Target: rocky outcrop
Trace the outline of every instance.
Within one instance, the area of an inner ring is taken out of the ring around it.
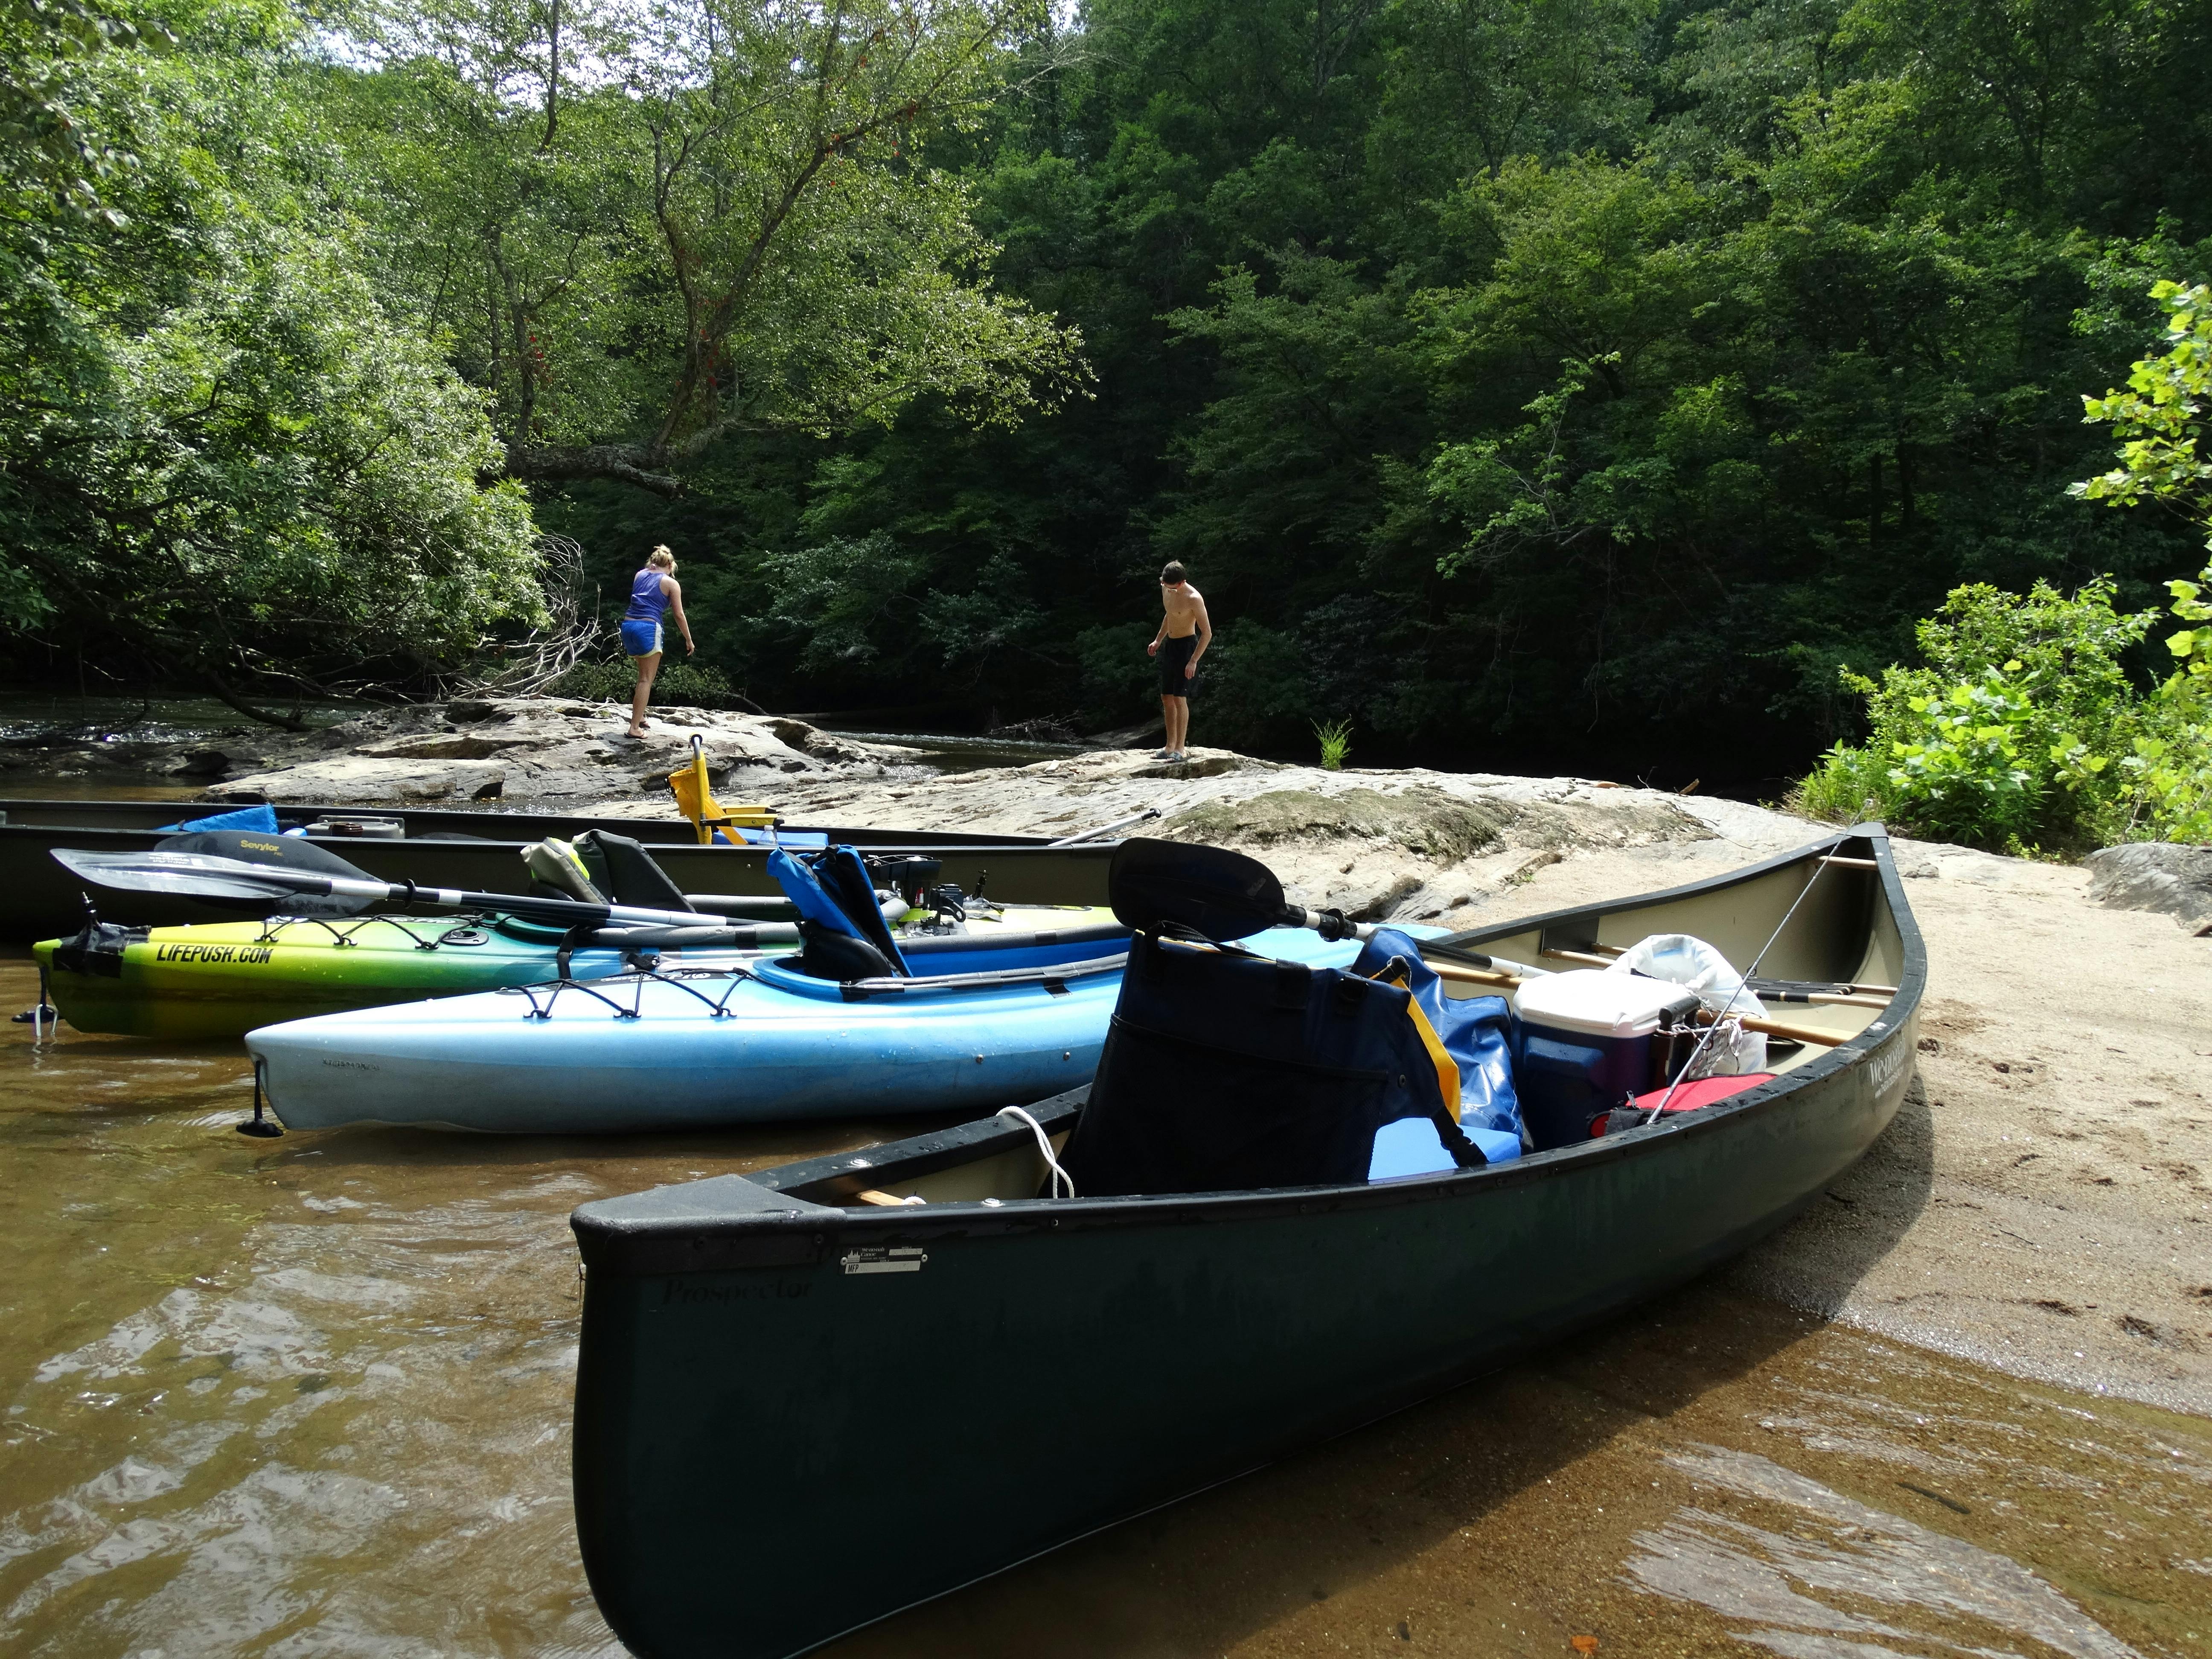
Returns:
[[[1164,763],[1140,752],[1092,752],[1018,767],[931,776],[794,776],[782,780],[765,797],[791,823],[841,823],[1066,836],[1154,810],[1158,818],[1133,831],[1241,848],[1261,857],[1281,878],[1294,902],[1340,908],[1355,918],[1472,927],[1489,902],[1571,850],[1713,841],[1717,830],[1763,848],[1810,838],[1811,827],[1755,807],[1572,779],[1542,780],[1412,769],[1328,771],[1267,762],[1220,750],[1193,749],[1188,763]],[[593,810],[659,811],[607,800]]]
[[[1584,852],[1702,848],[1737,861],[1810,838],[1814,827],[1753,806],[1571,778],[1538,779],[1412,769],[1325,771],[1199,747],[1177,763],[1138,750],[1095,750],[1021,766],[940,774],[919,763],[913,750],[838,736],[792,718],[657,708],[651,736],[627,739],[624,707],[546,699],[478,699],[427,708],[381,711],[297,742],[276,764],[211,787],[210,799],[363,806],[445,802],[662,818],[675,811],[665,781],[701,738],[716,789],[726,804],[763,804],[794,824],[844,823],[1066,836],[1152,812],[1140,832],[1244,848],[1273,867],[1295,902],[1340,909],[1355,919],[1474,927],[1501,897],[1565,856]]]
[[[2172,915],[2183,927],[2201,935],[2212,935],[2212,848],[2170,843],[2133,843],[2100,850],[2084,860],[2091,874],[2088,896],[2107,908],[2142,909]]]
[[[682,708],[657,709],[647,737],[626,736],[627,708],[552,699],[459,699],[444,706],[380,711],[314,734],[276,766],[226,780],[206,792],[210,800],[356,805],[490,803],[568,810],[611,797],[626,804],[651,800],[653,812],[670,811],[665,780],[689,758],[692,737],[703,739],[714,785],[751,799],[782,780],[834,775],[876,778],[918,771],[908,750],[838,737],[795,720]]]

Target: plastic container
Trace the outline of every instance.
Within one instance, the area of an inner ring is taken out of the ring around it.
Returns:
[[[1698,1006],[1698,996],[1678,984],[1588,969],[1525,980],[1513,996],[1515,1080],[1523,1119],[1539,1151],[1586,1140],[1594,1120],[1649,1086],[1652,1079],[1654,1034],[1686,1020]]]
[[[404,822],[399,819],[369,817],[366,817],[319,818],[306,826],[308,835],[370,839],[404,839],[405,835]]]

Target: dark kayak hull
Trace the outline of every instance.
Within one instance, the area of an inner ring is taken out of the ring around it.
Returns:
[[[411,809],[288,807],[278,810],[286,827],[325,817],[398,818],[406,825],[405,839],[310,837],[379,879],[472,890],[514,892],[526,887],[519,855],[529,842],[599,828],[644,841],[662,868],[687,893],[777,895],[763,848],[698,845],[688,822]],[[156,827],[224,809],[165,803],[0,800],[0,943],[20,944],[74,933],[84,921],[83,886],[50,857],[56,848],[102,853],[149,851],[162,838]],[[971,891],[988,873],[989,896],[1024,903],[1103,904],[1112,842],[1054,849],[1042,838],[828,826],[830,838],[875,853],[913,852],[944,860],[943,878]],[[131,925],[167,927],[238,920],[240,913],[159,895],[103,891],[94,900],[103,919]]]
[[[1482,1169],[1364,1186],[1168,1197],[874,1207],[851,1205],[853,1188],[1024,1154],[1025,1132],[988,1122],[837,1159],[685,1185],[585,1206],[574,1219],[588,1272],[576,1402],[574,1487],[581,1552],[599,1605],[617,1634],[640,1656],[788,1656],[1473,1377],[1717,1264],[1790,1218],[1861,1156],[1895,1115],[1911,1076],[1925,957],[1878,831],[1842,843],[1877,864],[1838,880],[1837,916],[1878,945],[1857,961],[1890,963],[1899,995],[1855,1036],[1757,1091],[1674,1123]],[[1552,922],[1567,937],[1599,913],[1585,910],[1497,931],[1526,938]],[[1080,1091],[1036,1112],[1059,1128],[1072,1124]]]

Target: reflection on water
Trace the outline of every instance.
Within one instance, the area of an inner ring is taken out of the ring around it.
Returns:
[[[12,744],[64,742],[131,743],[204,741],[234,731],[266,731],[237,710],[213,698],[75,696],[42,690],[0,692],[0,742]],[[308,725],[319,726],[339,723],[370,706],[323,702],[277,711],[298,714]]]
[[[246,1104],[246,1068],[233,1046],[174,1047],[0,1026],[0,1653],[64,1656],[614,1654],[577,1562],[567,1492],[568,1423],[578,1300],[567,1212],[584,1199],[859,1142],[867,1127],[607,1143],[343,1132],[256,1143],[229,1132]],[[2212,1424],[2005,1378],[1708,1288],[1695,1289],[1506,1373],[944,1601],[840,1644],[839,1656],[1571,1655],[1581,1636],[1603,1654],[2006,1655],[2107,1659],[2212,1651]],[[21,959],[0,961],[0,1008],[27,1005],[34,977]],[[854,1516],[855,1571],[866,1571],[866,1516]]]
[[[1755,1454],[1699,1446],[1666,1454],[1665,1462],[1690,1479],[1693,1491],[1752,1500],[1759,1510],[1778,1513],[1790,1532],[1773,1530],[1721,1510],[1687,1504],[1658,1530],[1638,1533],[1629,1572],[1644,1587],[1670,1599],[1702,1605],[1741,1626],[1735,1636],[1799,1659],[1832,1654],[1893,1651],[1855,1638],[1873,1638],[1942,1644],[1960,1619],[1991,1626],[1996,1636],[2022,1635],[2075,1659],[2135,1659],[2136,1650],[2098,1626],[2045,1581],[2008,1558],[1859,1503]],[[1917,1627],[1905,1628],[1846,1610],[1871,1603]]]

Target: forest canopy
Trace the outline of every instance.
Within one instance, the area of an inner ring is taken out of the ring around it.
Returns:
[[[2202,566],[2199,534],[2179,512],[2101,513],[2066,489],[2111,465],[2111,434],[2081,417],[2160,332],[2152,283],[2212,277],[2212,119],[2199,93],[2212,6],[2106,0],[1096,0],[1077,9],[991,3],[745,4],[726,0],[384,0],[332,14],[251,0],[167,7],[1,0],[0,622],[21,643],[258,697],[289,684],[427,685],[538,616],[538,532],[574,536],[610,597],[654,542],[677,547],[704,663],[770,708],[1067,715],[1102,726],[1143,714],[1158,564],[1184,559],[1221,630],[1200,690],[1200,739],[1306,754],[1315,722],[1351,720],[1363,757],[1619,770],[1664,781],[1785,776],[1863,728],[1850,680],[1914,655],[1914,625],[1962,585],[2071,593],[2102,576],[2129,614]]]

